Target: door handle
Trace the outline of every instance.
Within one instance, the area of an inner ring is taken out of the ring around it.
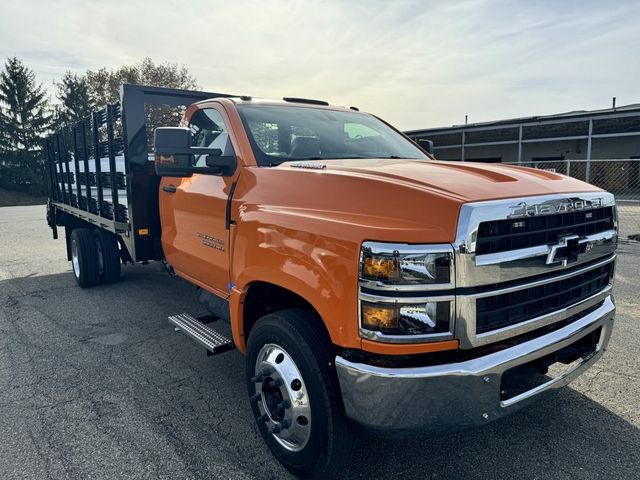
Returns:
[[[163,191],[169,193],[175,193],[177,189],[176,188],[174,185],[167,185],[163,186]]]

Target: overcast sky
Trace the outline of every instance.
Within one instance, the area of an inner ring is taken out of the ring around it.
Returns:
[[[618,105],[640,102],[640,1],[535,0],[397,1],[373,0],[242,1],[88,0],[0,0],[0,58],[16,55],[23,60],[49,89],[65,70],[80,71],[102,67],[117,67],[150,56],[155,62],[169,61],[187,65],[205,90],[269,97],[296,96],[324,99],[334,104],[354,105],[379,115],[402,129],[461,124],[468,113],[470,122],[611,106],[611,96],[618,96]]]

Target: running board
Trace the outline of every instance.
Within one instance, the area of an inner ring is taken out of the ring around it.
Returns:
[[[214,330],[199,320],[186,313],[182,313],[168,317],[169,322],[174,325],[176,331],[181,331],[206,348],[209,354],[219,354],[231,350],[235,348],[234,342],[225,336]]]

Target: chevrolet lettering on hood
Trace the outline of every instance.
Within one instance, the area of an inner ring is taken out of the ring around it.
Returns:
[[[603,198],[586,199],[574,198],[568,198],[566,199],[557,200],[536,204],[528,204],[524,202],[511,206],[511,211],[509,218],[527,217],[534,216],[555,214],[594,209],[599,208],[604,206]]]

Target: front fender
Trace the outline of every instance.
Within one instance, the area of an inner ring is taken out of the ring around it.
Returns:
[[[344,347],[357,348],[361,345],[357,329],[357,269],[360,244],[347,242],[330,235],[331,229],[325,229],[322,233],[300,230],[303,222],[295,222],[299,228],[283,225],[283,218],[267,224],[254,221],[248,213],[243,220],[234,226],[234,246],[232,264],[232,286],[230,302],[232,325],[235,343],[243,349],[245,343],[242,314],[244,296],[252,282],[258,281],[267,282],[284,288],[302,297],[314,307],[324,322],[333,343]],[[260,217],[264,221],[266,212],[262,211]]]

